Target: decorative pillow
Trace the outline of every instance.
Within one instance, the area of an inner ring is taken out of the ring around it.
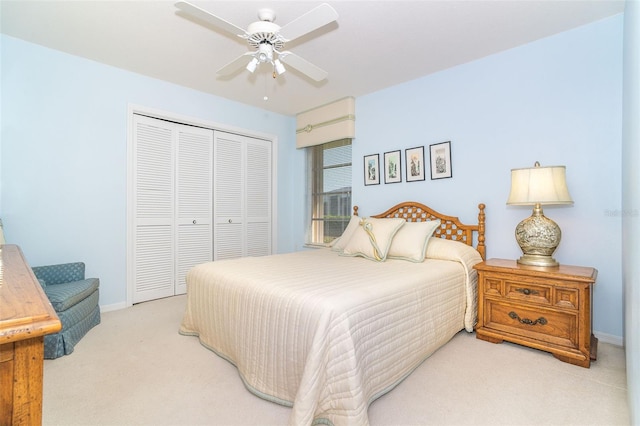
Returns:
[[[332,242],[331,246],[331,250],[335,251],[342,252],[357,228],[358,229],[361,218],[358,216],[353,215],[351,218],[349,223],[341,236]]]
[[[482,261],[482,259],[479,253],[475,248],[460,241],[455,241],[442,238],[431,237],[427,247],[425,258],[430,259],[455,260],[467,262],[470,266]]]
[[[385,261],[393,238],[400,228],[406,223],[404,219],[400,218],[366,218],[361,221],[360,224],[344,248],[343,254],[350,256],[360,256],[377,261]]]
[[[427,246],[435,230],[440,226],[441,222],[439,219],[422,222],[408,222],[397,232],[392,241],[388,254],[388,258],[405,260],[418,263],[424,261],[427,250]]]

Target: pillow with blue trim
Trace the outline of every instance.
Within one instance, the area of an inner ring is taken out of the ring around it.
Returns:
[[[418,263],[424,261],[427,250],[427,246],[436,229],[441,225],[441,221],[439,220],[433,220],[421,222],[407,222],[395,235],[392,241],[388,254],[388,259],[400,259]]]
[[[349,256],[359,256],[376,261],[385,261],[394,236],[398,231],[407,222],[401,218],[365,218],[360,221],[360,225],[355,231],[345,247],[342,254]]]

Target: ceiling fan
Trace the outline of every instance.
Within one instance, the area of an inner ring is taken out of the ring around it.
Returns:
[[[316,81],[323,81],[329,73],[291,52],[283,50],[285,43],[292,41],[336,20],[338,15],[334,8],[325,3],[318,6],[290,22],[282,27],[274,23],[275,17],[274,11],[270,9],[259,9],[258,14],[259,21],[253,23],[245,30],[205,10],[185,1],[178,1],[175,6],[186,14],[210,24],[247,40],[248,44],[255,49],[240,56],[217,71],[218,76],[227,76],[244,67],[253,74],[259,64],[267,63],[272,65],[274,78],[286,71],[283,63],[292,67]]]

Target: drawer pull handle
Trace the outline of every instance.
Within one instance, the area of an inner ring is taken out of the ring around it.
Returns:
[[[515,290],[524,294],[525,295],[531,295],[529,294],[538,295],[539,293],[539,291],[526,288],[516,288]]]
[[[513,311],[512,311],[507,315],[513,319],[517,319],[520,323],[533,326],[537,324],[543,325],[547,325],[547,320],[543,317],[541,317],[533,321],[529,319],[525,318],[520,318],[518,314]]]

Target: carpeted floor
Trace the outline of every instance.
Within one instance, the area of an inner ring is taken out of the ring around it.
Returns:
[[[286,425],[290,409],[258,398],[245,389],[235,367],[199,344],[198,338],[179,335],[177,331],[185,306],[185,295],[140,304],[124,310],[104,313],[101,324],[89,332],[70,356],[45,361],[43,425]],[[560,362],[547,353],[507,343],[493,344],[478,340],[464,330],[428,359],[394,390],[375,401],[368,410],[371,426],[395,425],[629,425],[623,348],[600,342],[597,362],[587,369]]]

